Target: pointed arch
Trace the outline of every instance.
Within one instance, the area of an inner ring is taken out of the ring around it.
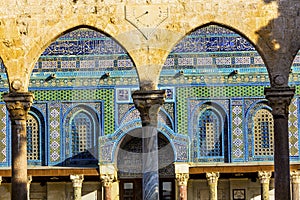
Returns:
[[[45,152],[46,148],[45,133],[45,120],[43,115],[37,107],[32,106],[30,109],[26,122],[27,140],[27,156],[28,164],[31,165],[45,165],[46,163],[46,159]]]
[[[164,65],[161,70],[160,76],[164,75],[163,69],[170,67],[173,69],[173,73],[168,75],[176,76],[177,71],[183,71],[184,75],[185,70],[181,70],[180,66],[186,66],[186,69],[195,69],[198,65],[205,64],[201,67],[212,66],[216,65],[215,59],[209,60],[211,59],[205,60],[206,56],[200,56],[176,55],[172,60],[172,54],[176,53],[176,49],[180,49],[179,53],[184,53],[184,48],[188,47],[190,49],[194,49],[185,53],[193,53],[193,50],[198,53],[202,52],[209,53],[227,51],[248,51],[250,50],[257,53],[256,57],[259,59],[259,65],[263,65],[263,66],[270,75],[270,70],[266,61],[265,55],[263,50],[258,46],[244,33],[240,30],[236,28],[229,25],[216,22],[210,22],[190,30],[177,40],[177,41],[169,50],[169,55],[167,55]],[[230,68],[236,67],[235,62],[231,62],[233,63],[228,64],[227,68],[232,65]],[[191,41],[192,37],[194,41],[184,42],[189,40],[189,37]],[[218,37],[218,40],[214,40],[213,37]],[[255,65],[255,63],[249,63],[249,65]],[[207,45],[210,45],[210,48],[207,48]],[[182,58],[180,62],[178,58]],[[194,58],[199,57],[197,60]],[[235,39],[229,39],[231,38],[237,38]],[[253,62],[251,58],[250,62]],[[176,70],[174,73],[174,68]]]
[[[63,124],[63,133],[64,137],[63,142],[65,149],[64,153],[65,157],[64,165],[96,165],[98,157],[98,140],[100,129],[99,118],[93,108],[85,105],[77,105],[69,110],[69,111],[65,116]]]
[[[258,100],[248,109],[246,113],[247,125],[247,133],[248,131],[247,138],[247,148],[248,159],[246,160],[253,161],[273,161],[274,145],[274,131],[273,116],[271,112],[271,108],[266,105],[266,100]]]
[[[229,138],[228,133],[228,117],[225,111],[222,107],[215,103],[209,102],[202,102],[195,107],[191,114],[190,130],[191,148],[191,161],[196,163],[201,162],[229,162],[229,147],[228,142]]]
[[[131,177],[139,178],[143,177],[142,176],[142,130],[140,127],[132,130],[126,134],[124,136],[121,140],[118,146],[116,153],[116,163],[118,168],[119,178],[133,178]],[[160,177],[170,178],[174,177],[174,168],[173,163],[175,159],[175,153],[169,139],[162,133],[158,131],[158,145],[159,169]]]

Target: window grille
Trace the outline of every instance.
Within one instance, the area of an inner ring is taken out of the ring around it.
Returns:
[[[273,146],[274,148],[273,141],[274,137],[273,120],[272,114],[266,109],[261,109],[259,110],[258,110],[254,117],[254,125],[253,129],[254,133],[254,155],[257,156],[272,156],[273,154]]]
[[[220,126],[220,121],[216,113],[209,109],[210,110],[206,110],[200,115],[198,123],[198,135],[200,152],[200,156],[221,156],[222,154],[222,147],[221,143],[222,139]]]
[[[27,124],[27,159],[30,160],[39,160],[40,158],[40,147],[39,143],[40,131],[39,123],[38,121],[33,115],[29,114],[28,113],[27,121],[26,126]]]
[[[72,151],[72,155],[75,155],[84,152],[89,149],[92,148],[93,140],[93,126],[91,120],[87,114],[83,112],[79,112],[81,113],[76,114],[71,123]]]

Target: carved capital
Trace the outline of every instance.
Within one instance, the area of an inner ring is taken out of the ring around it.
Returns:
[[[277,88],[265,88],[264,92],[267,99],[268,99],[269,105],[270,105],[272,109],[272,113],[275,118],[287,118],[288,116],[289,111],[289,107],[291,100],[293,97],[295,92],[295,88],[287,87],[279,87]]]
[[[143,126],[149,125],[153,125],[156,126],[157,122],[157,117],[159,109],[164,102],[166,97],[165,90],[154,90],[146,91],[141,90],[133,92],[132,97],[136,108],[139,110]]]
[[[80,174],[81,175],[70,175],[70,178],[73,184],[73,187],[77,187],[81,188],[82,187],[82,183],[84,179],[84,175]]]
[[[187,186],[188,180],[189,178],[189,174],[187,173],[176,173],[176,179],[178,183],[179,186]]]
[[[291,182],[294,183],[300,183],[300,171],[292,171],[290,174],[291,178]]]
[[[270,179],[272,175],[272,172],[268,171],[259,171],[258,174],[258,178],[259,176],[260,183],[269,183]]]
[[[114,182],[115,178],[114,174],[101,174],[100,177],[102,180],[103,186],[106,187],[111,187],[112,183]]]
[[[214,184],[218,182],[219,174],[219,172],[207,172],[206,175],[206,179],[207,177],[208,184]]]
[[[18,120],[26,120],[28,112],[33,102],[34,97],[32,93],[26,92],[18,92],[16,93],[8,93],[3,95],[3,98],[6,103],[6,106],[8,110],[10,115],[10,119],[13,121]]]

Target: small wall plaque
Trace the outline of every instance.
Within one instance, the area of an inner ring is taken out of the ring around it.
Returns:
[[[233,189],[233,200],[245,200],[246,198],[245,189]]]

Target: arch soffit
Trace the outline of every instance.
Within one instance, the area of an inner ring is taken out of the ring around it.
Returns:
[[[120,146],[125,138],[128,134],[129,133],[137,129],[141,129],[142,128],[141,124],[140,126],[136,126],[129,129],[128,130],[127,132],[123,132],[114,143],[112,150],[112,156],[113,154],[112,161],[113,163],[117,157],[118,151]],[[170,143],[174,154],[174,158],[176,159],[177,158],[177,154],[175,145],[173,141],[169,136],[168,134],[163,132],[158,129],[158,132],[162,134],[168,141]],[[136,123],[138,123],[137,121]],[[127,126],[126,124],[125,126]]]
[[[212,102],[207,100],[207,101],[202,102],[197,104],[193,110],[191,111],[191,115],[192,119],[197,118],[198,118],[199,114],[200,114],[206,110],[207,108],[211,108],[215,111],[222,117],[226,116],[227,119],[228,117],[228,112],[227,114],[226,110],[223,105],[222,105],[217,102]],[[201,109],[200,110],[201,106],[205,106],[205,105],[209,107],[203,107],[205,108]],[[190,122],[192,123],[195,121],[193,120]],[[226,118],[222,119],[225,120],[225,119]],[[217,109],[219,108],[220,110]]]
[[[66,119],[70,114],[72,110],[76,108],[80,108],[79,110],[74,113],[77,113],[83,111],[87,114],[92,117],[97,117],[98,119],[97,118],[98,122],[100,118],[98,111],[92,107],[87,105],[84,105],[79,103],[79,104],[74,105],[67,109],[67,110],[64,114],[63,119]],[[72,117],[71,115],[70,117]],[[96,120],[95,118],[94,120]]]
[[[270,111],[273,109],[271,107],[267,105],[267,100],[265,99],[260,99],[262,100],[258,100],[251,105],[245,112],[246,119],[248,122],[251,116],[251,111],[255,111],[256,114],[257,110],[262,109],[260,108],[264,108]]]
[[[39,120],[41,120],[45,121],[46,117],[45,113],[38,107],[37,106],[36,107],[34,103],[31,107],[29,112],[33,113],[35,116],[39,118]],[[37,116],[39,115],[42,117]],[[41,118],[43,119],[40,119]]]
[[[132,106],[124,115],[120,120],[120,124],[121,126],[124,122],[124,120],[126,124],[126,118],[130,116],[130,114],[134,113],[132,112],[136,112],[140,113],[139,112],[136,108],[135,106]],[[166,118],[167,116],[167,120],[171,122],[172,128],[174,128],[174,124],[172,118],[166,110],[162,107],[161,107],[159,112],[158,114],[159,116],[159,113],[163,113]],[[139,116],[137,119],[136,117],[136,119],[140,120]]]

